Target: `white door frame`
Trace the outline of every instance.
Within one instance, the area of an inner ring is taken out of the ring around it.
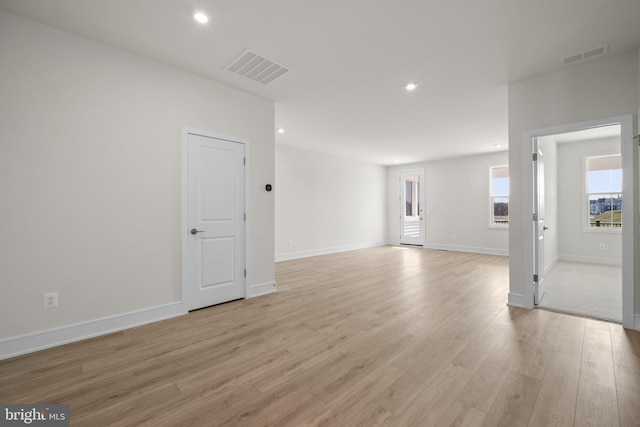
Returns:
[[[250,156],[250,145],[248,140],[241,138],[208,131],[187,127],[182,127],[182,145],[181,149],[182,153],[181,172],[181,224],[180,228],[181,244],[181,279],[183,312],[188,312],[190,293],[188,275],[188,242],[189,234],[188,209],[188,135],[191,134],[223,140],[244,145],[245,151],[246,167],[244,168],[245,178],[245,187],[244,191],[245,205],[245,212],[250,212],[249,184]],[[251,221],[251,216],[247,214],[247,218],[244,224],[245,229],[244,236],[244,253],[246,273],[245,281],[244,298],[246,299],[249,294],[250,272],[250,266],[251,266],[248,247],[248,239]]]
[[[534,304],[539,305],[544,295],[544,288],[545,268],[546,264],[544,260],[545,246],[546,241],[544,237],[545,225],[545,206],[544,159],[544,153],[541,146],[541,142],[536,138],[532,138],[533,148],[532,152],[538,154],[533,168],[534,178],[533,187],[534,193],[533,208],[537,218],[533,221],[534,233],[534,276],[537,272],[538,278],[537,282],[534,279]]]
[[[523,214],[524,274],[523,280],[524,286],[525,308],[534,308],[533,263],[533,249],[534,245],[532,227],[533,201],[533,168],[531,142],[533,138],[617,124],[621,125],[621,150],[623,174],[623,189],[624,201],[622,214],[625,219],[622,236],[622,323],[625,328],[640,328],[635,322],[635,276],[636,272],[634,267],[638,251],[638,232],[639,228],[637,186],[638,146],[634,143],[633,132],[633,116],[629,114],[527,131],[523,132],[523,181],[522,185],[523,197]]]
[[[426,227],[424,219],[425,214],[426,196],[425,173],[425,168],[416,168],[412,169],[402,170],[398,171],[399,182],[398,187],[399,191],[398,214],[399,214],[398,235],[400,236],[399,243],[402,244],[403,226],[403,222],[402,217],[404,208],[401,204],[403,197],[402,174],[417,174],[420,178],[420,184],[418,190],[418,195],[420,210],[419,215],[421,219],[419,224],[420,230],[420,237],[421,241],[419,245],[424,246],[426,241]]]

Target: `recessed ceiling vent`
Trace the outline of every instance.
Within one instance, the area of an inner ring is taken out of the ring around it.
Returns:
[[[280,77],[289,71],[289,69],[251,51],[247,51],[226,67],[226,70],[249,79],[266,85],[271,82]]]
[[[603,46],[593,49],[582,52],[568,56],[563,59],[564,64],[567,65],[585,60],[602,55],[606,54],[608,50],[608,45],[603,45]]]

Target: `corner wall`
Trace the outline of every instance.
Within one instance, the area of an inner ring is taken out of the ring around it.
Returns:
[[[509,253],[508,239],[509,229],[489,228],[490,203],[489,198],[489,166],[508,165],[508,152],[504,152],[460,157],[406,165],[389,167],[387,171],[387,186],[388,190],[387,205],[387,237],[390,243],[399,243],[399,172],[403,170],[418,169],[425,169],[425,180],[424,187],[426,194],[424,213],[426,242],[424,247],[505,255]]]
[[[35,346],[44,342],[39,334],[57,328],[87,325],[86,331],[127,314],[137,324],[181,313],[181,130],[185,126],[249,139],[251,156],[248,249],[247,257],[252,285],[274,281],[274,194],[264,192],[264,184],[274,181],[274,106],[272,102],[9,14],[0,12],[0,296],[0,354],[6,341],[29,333]],[[59,308],[43,310],[43,292],[59,292]]]
[[[276,144],[276,181],[274,186],[276,218],[275,257],[276,261],[305,257],[373,246],[383,244],[385,239],[386,205],[385,167]]]

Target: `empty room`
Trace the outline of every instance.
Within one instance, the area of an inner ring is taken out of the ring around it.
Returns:
[[[0,0],[0,425],[155,426],[500,426],[640,426],[640,196],[638,117],[640,110],[640,2],[625,0],[568,0],[557,3],[487,2],[295,1]]]

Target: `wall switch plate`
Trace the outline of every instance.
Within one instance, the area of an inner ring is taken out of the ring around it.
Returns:
[[[44,308],[53,308],[58,307],[59,297],[59,296],[58,292],[53,292],[49,293],[44,293],[43,298],[43,302]]]
[[[600,243],[599,248],[601,250],[606,250],[606,245],[604,243]]]

